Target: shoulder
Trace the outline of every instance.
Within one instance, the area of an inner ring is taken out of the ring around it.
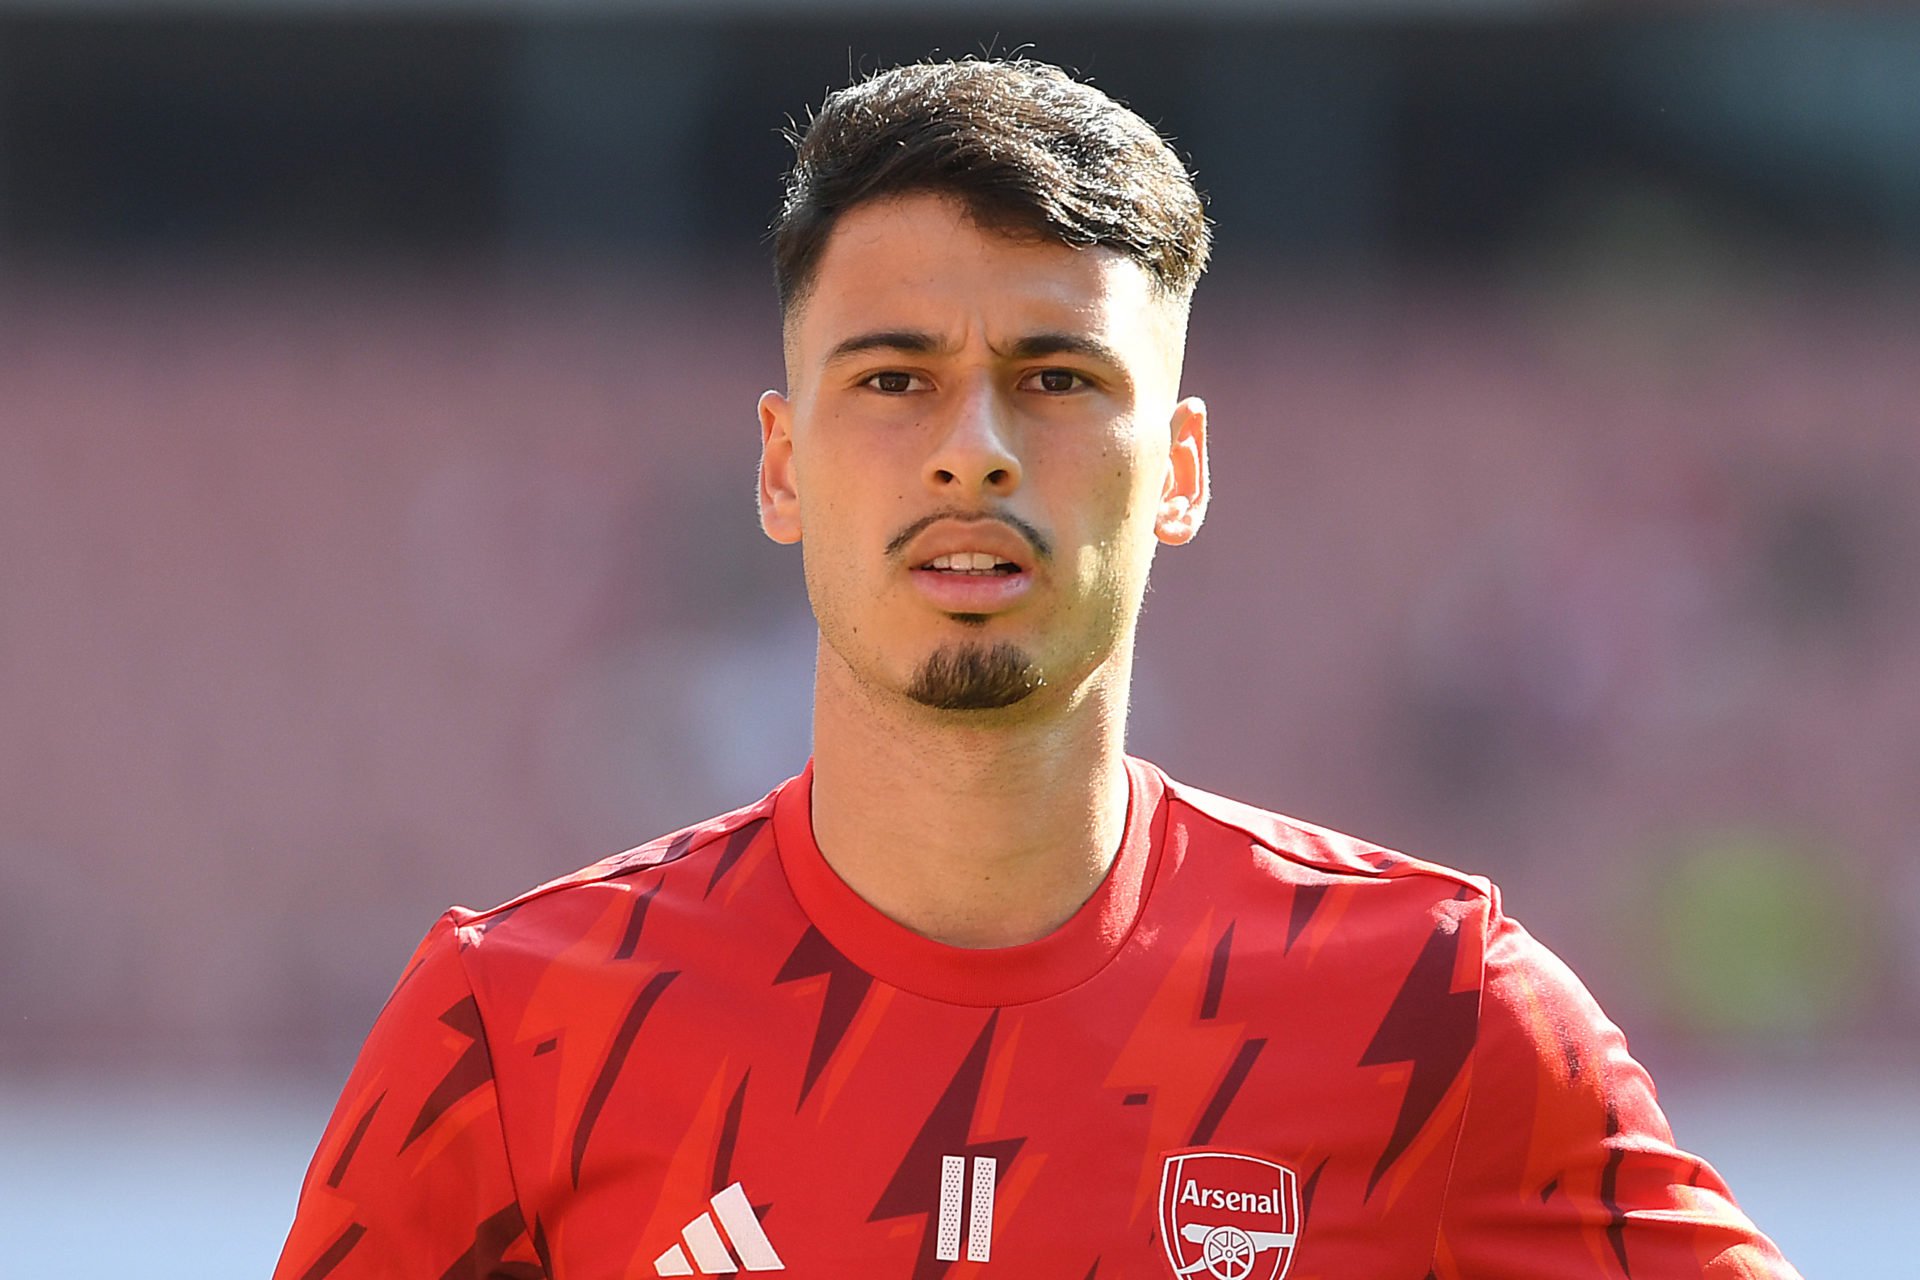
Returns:
[[[1165,778],[1166,796],[1178,806],[1174,820],[1183,822],[1192,841],[1249,846],[1253,858],[1274,873],[1315,879],[1329,877],[1362,883],[1393,884],[1403,889],[1422,888],[1447,899],[1479,901],[1497,907],[1497,889],[1484,878],[1198,788],[1171,778]]]
[[[754,803],[664,835],[537,886],[484,911],[454,906],[442,922],[455,933],[461,953],[533,950],[551,951],[596,928],[606,927],[609,914],[642,912],[669,885],[696,884],[711,890],[734,866],[768,827],[779,788]]]

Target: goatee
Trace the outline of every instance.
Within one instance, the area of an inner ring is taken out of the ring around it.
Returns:
[[[906,692],[914,700],[933,709],[961,711],[998,709],[1018,703],[1043,685],[1043,678],[1026,653],[1011,643],[1001,642],[991,645],[967,645],[942,648],[930,656],[915,675]]]

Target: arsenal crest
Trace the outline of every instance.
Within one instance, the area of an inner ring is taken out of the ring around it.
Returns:
[[[1204,1276],[1219,1280],[1283,1280],[1295,1253],[1300,1221],[1297,1178],[1292,1170],[1271,1161],[1248,1155],[1213,1151],[1189,1151],[1166,1156],[1159,1202],[1162,1239],[1175,1277]]]

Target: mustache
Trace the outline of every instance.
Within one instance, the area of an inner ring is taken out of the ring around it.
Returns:
[[[884,549],[889,558],[899,555],[910,542],[932,525],[944,520],[951,520],[962,523],[977,523],[996,522],[1011,528],[1023,538],[1041,561],[1050,561],[1053,553],[1050,542],[1042,532],[1030,523],[1010,513],[981,514],[955,511],[937,511],[915,520],[892,538]]]

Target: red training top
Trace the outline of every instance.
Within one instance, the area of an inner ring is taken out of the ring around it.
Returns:
[[[1124,843],[1102,888],[1053,935],[1003,951],[948,948],[893,923],[860,900],[825,864],[810,834],[810,770],[754,805],[594,865],[488,912],[450,911],[424,940],[370,1035],[310,1169],[275,1280],[502,1277],[590,1280],[784,1271],[811,1278],[1070,1280],[1423,1280],[1796,1276],[1705,1163],[1674,1148],[1649,1079],[1578,980],[1509,918],[1486,882],[1188,788],[1135,760]]]

